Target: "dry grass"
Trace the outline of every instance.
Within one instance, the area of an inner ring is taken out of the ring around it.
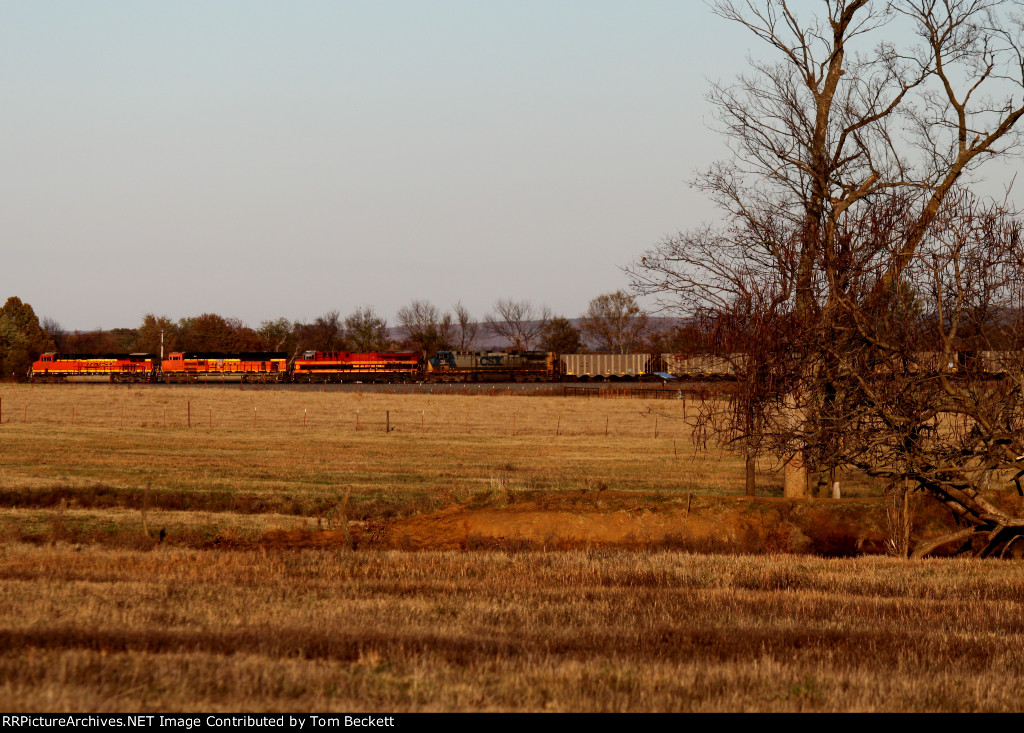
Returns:
[[[221,386],[178,388],[126,386],[0,386],[3,413],[0,494],[1,505],[54,506],[64,499],[76,508],[139,508],[147,486],[152,509],[252,513],[277,513],[316,517],[336,505],[339,493],[352,487],[352,516],[385,519],[440,507],[496,489],[546,492],[585,489],[673,493],[739,494],[743,487],[743,467],[736,455],[720,450],[696,451],[682,403],[667,401],[569,399],[558,397],[370,394]],[[767,464],[760,478],[763,492],[780,493],[782,481]],[[389,415],[392,432],[384,432]]]
[[[0,549],[0,707],[6,710],[600,710],[604,711],[839,710],[993,711],[1020,709],[1019,684],[1024,676],[1024,567],[1017,563],[956,561],[826,560],[813,558],[696,556],[671,553],[254,553],[165,550],[147,553],[18,545]]]
[[[316,529],[337,520],[338,505],[351,486],[348,517],[387,520],[455,503],[486,507],[493,496],[559,507],[568,518],[588,502],[633,505],[623,495],[646,493],[690,509],[689,495],[736,495],[742,491],[742,463],[727,452],[696,453],[679,403],[537,397],[377,394],[225,388],[56,387],[0,385],[0,709],[15,711],[358,710],[1016,710],[1023,667],[1024,569],[1019,563],[689,555],[679,552],[457,552],[237,551],[275,530]],[[777,494],[779,477],[766,470],[761,483]],[[383,431],[387,411],[394,431]]]
[[[70,509],[141,509],[232,514],[287,514],[317,520],[337,506],[340,494],[351,489],[350,517],[385,520],[464,502],[501,490],[546,492],[583,489],[661,492],[735,492],[742,466],[728,454],[695,452],[685,422],[670,418],[683,407],[629,400],[588,400],[542,397],[376,394],[214,387],[5,386],[0,387],[3,415],[0,461],[0,506],[51,508],[66,500]],[[776,487],[778,478],[768,473],[765,482]],[[389,413],[392,432],[384,432]]]

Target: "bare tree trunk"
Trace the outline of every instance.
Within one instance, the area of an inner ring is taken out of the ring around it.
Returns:
[[[904,557],[910,557],[912,519],[910,509],[910,493],[909,488],[905,485],[903,493],[903,511],[902,515],[903,521],[903,547],[905,548]]]
[[[808,494],[808,475],[806,467],[800,456],[794,456],[786,461],[784,465],[784,496],[791,498],[807,498]]]
[[[748,446],[746,453],[745,491],[745,496],[756,496],[756,457],[752,449]]]
[[[794,455],[786,460],[784,466],[784,496],[791,498],[807,498],[809,493],[808,478],[808,473],[802,450],[798,450]],[[789,424],[799,433],[799,426],[803,424],[805,417],[802,411],[797,408],[795,396],[791,394],[786,397]]]

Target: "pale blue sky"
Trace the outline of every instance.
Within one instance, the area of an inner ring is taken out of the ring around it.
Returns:
[[[696,225],[712,211],[686,181],[726,151],[708,127],[710,111],[703,98],[709,78],[731,78],[744,69],[750,39],[695,0],[278,0],[71,1],[0,2],[0,248],[0,296],[18,295],[71,330],[137,326],[146,311],[175,318],[211,311],[256,325],[268,318],[311,319],[327,310],[372,305],[393,324],[396,309],[418,297],[447,310],[460,298],[478,318],[499,298],[527,299],[574,318],[592,297],[627,285],[620,268],[666,234]]]

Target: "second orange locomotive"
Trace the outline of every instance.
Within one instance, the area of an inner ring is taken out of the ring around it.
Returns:
[[[209,352],[171,352],[168,357],[162,361],[159,376],[160,381],[169,382],[222,381],[284,381],[288,375],[288,364],[287,355],[282,352],[269,352],[232,354]]]

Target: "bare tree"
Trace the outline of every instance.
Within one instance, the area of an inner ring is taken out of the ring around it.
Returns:
[[[371,305],[364,308],[358,308],[345,319],[345,328],[350,347],[359,352],[370,352],[385,351],[392,345],[388,333],[387,320],[377,315]]]
[[[41,319],[40,324],[43,330],[49,334],[53,338],[63,335],[66,331],[56,319],[48,316],[46,316]]]
[[[742,365],[752,390],[759,372],[786,390],[776,410],[760,416],[792,421],[791,434],[812,438],[805,426],[822,425],[815,413],[828,414],[840,396],[817,376],[838,373],[841,354],[822,346],[843,343],[852,319],[884,314],[906,287],[904,271],[916,261],[938,220],[964,215],[959,202],[949,206],[984,161],[1007,153],[1020,143],[1015,125],[1024,113],[1021,2],[1017,0],[825,0],[822,17],[800,17],[785,0],[720,0],[712,5],[718,14],[742,26],[764,42],[774,55],[770,62],[752,61],[752,72],[729,85],[715,85],[709,95],[735,157],[713,167],[696,182],[718,204],[727,222],[668,238],[629,268],[637,291],[657,295],[662,305],[720,326],[725,342],[753,344],[745,359],[765,362]],[[786,493],[803,496],[809,490],[805,467],[821,472],[823,451],[790,444]],[[916,42],[897,48],[892,30],[916,33]],[[799,354],[792,373],[770,365],[791,363],[791,354]],[[885,225],[897,228],[901,237],[882,236]],[[835,443],[836,436],[823,436],[819,444]],[[854,291],[870,281],[867,295]]]
[[[407,347],[432,354],[441,349],[450,348],[454,338],[454,329],[451,315],[446,313],[442,314],[436,306],[425,300],[414,300],[408,305],[401,308],[398,312],[398,321],[405,334],[404,341]]]
[[[800,18],[784,0],[717,1],[715,11],[754,33],[776,53],[777,61],[753,63],[754,73],[728,86],[716,85],[710,96],[736,155],[732,162],[716,166],[699,182],[731,215],[758,225],[771,238],[774,223],[783,223],[799,240],[790,285],[797,311],[806,314],[820,306],[828,309],[842,290],[834,275],[845,251],[836,236],[841,219],[852,209],[887,191],[910,188],[931,194],[915,199],[917,225],[910,230],[891,271],[878,281],[881,288],[898,278],[899,262],[912,255],[950,190],[965,173],[1019,143],[1011,131],[1024,112],[1022,46],[1019,0],[825,0],[827,18]],[[893,46],[886,31],[891,24],[915,32],[919,43],[902,49]]]
[[[301,323],[297,322],[293,324],[293,336],[297,351],[312,350],[327,352],[335,352],[345,349],[344,331],[339,312],[334,309],[319,316],[311,323]]]
[[[453,308],[456,322],[458,326],[459,338],[459,348],[463,350],[471,349],[476,338],[478,329],[478,325],[473,319],[468,310],[460,301]]]
[[[536,308],[527,300],[515,301],[508,299],[502,299],[495,302],[492,313],[484,318],[489,330],[495,335],[504,339],[514,350],[530,350],[535,346],[544,328],[551,316],[550,308],[543,306]]]
[[[1024,240],[1021,220],[1002,205],[980,200],[955,187],[945,198],[911,258],[904,258],[899,248],[920,222],[902,200],[889,204],[889,215],[861,228],[859,235],[874,240],[875,259],[852,271],[845,298],[837,305],[831,339],[811,339],[812,331],[798,332],[787,350],[804,355],[816,366],[813,370],[790,369],[806,392],[810,408],[802,421],[787,420],[780,410],[757,410],[768,419],[761,433],[776,451],[803,449],[815,466],[848,466],[889,480],[893,491],[919,490],[947,505],[961,526],[952,533],[918,543],[913,552],[921,556],[951,542],[982,555],[1008,552],[1024,533],[1019,504],[986,491],[1003,483],[1024,497],[1024,357]],[[878,280],[899,264],[901,286],[878,295]],[[786,392],[775,391],[776,401]]]
[[[47,316],[41,319],[40,323],[42,330],[48,334],[58,352],[66,352],[66,340],[67,332],[59,322],[54,318]]]
[[[344,347],[344,334],[339,312],[335,309],[315,318],[313,324],[313,332],[319,349],[325,351],[335,351]]]
[[[647,333],[648,325],[647,315],[636,302],[634,297],[621,290],[612,293],[602,294],[590,301],[588,308],[581,320],[581,332],[601,351],[623,354],[636,351],[641,348]]]

